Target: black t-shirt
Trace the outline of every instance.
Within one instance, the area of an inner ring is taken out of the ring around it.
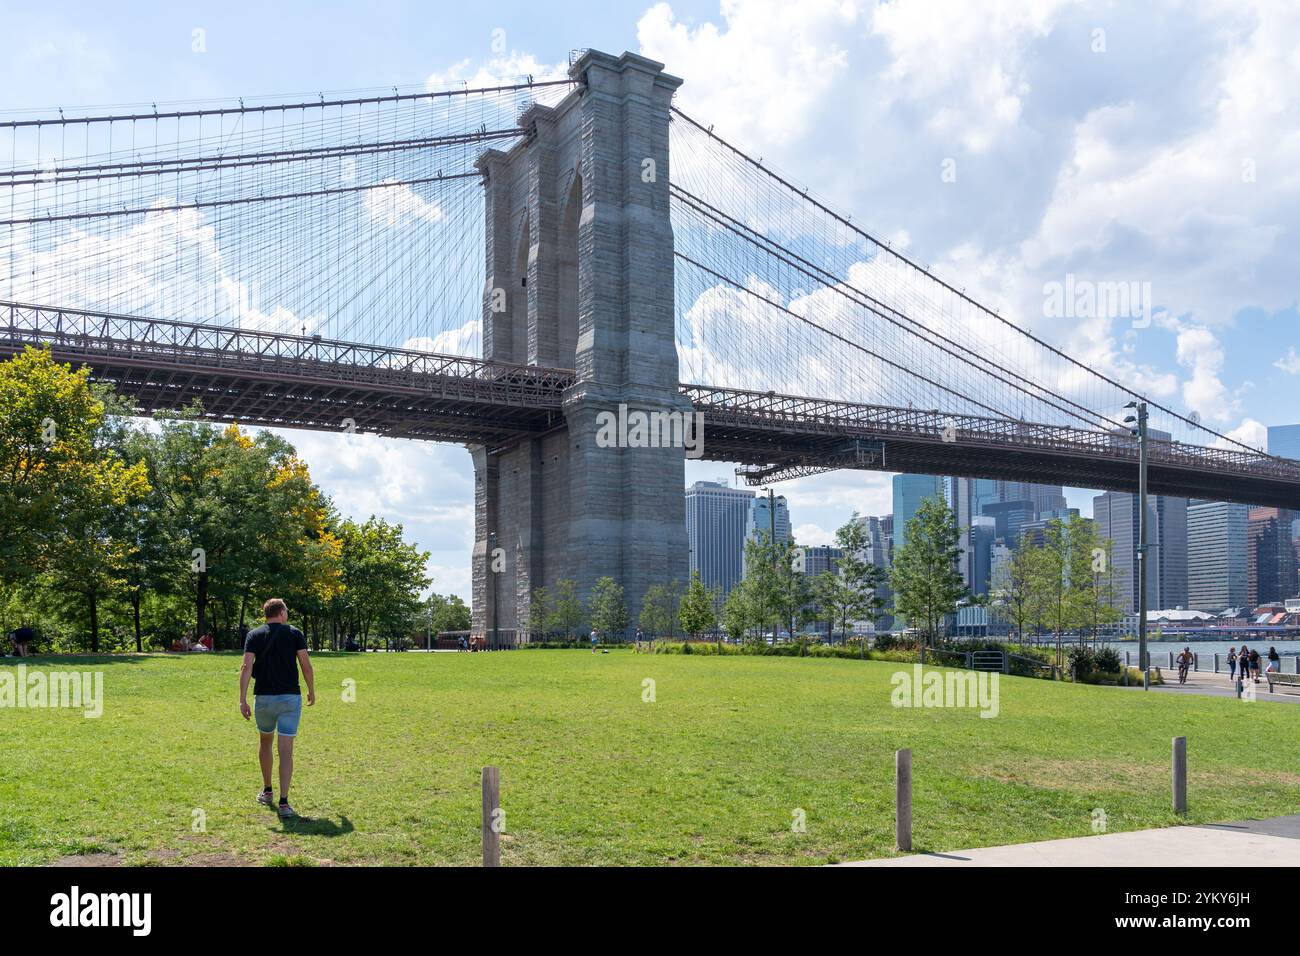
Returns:
[[[297,651],[308,649],[303,631],[288,624],[268,623],[251,630],[246,638],[244,651],[256,655],[252,675],[254,679],[254,695],[301,694],[298,678]]]
[[[21,626],[12,632],[13,640],[17,643],[27,643],[34,642],[36,638],[35,632],[32,628],[25,626]]]

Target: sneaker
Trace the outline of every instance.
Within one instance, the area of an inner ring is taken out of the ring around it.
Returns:
[[[278,806],[278,814],[283,819],[294,819],[298,818],[298,814],[288,803],[282,802]]]
[[[256,798],[256,802],[263,805],[274,806],[273,791],[261,791]]]

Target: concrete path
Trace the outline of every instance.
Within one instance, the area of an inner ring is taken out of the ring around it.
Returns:
[[[1162,685],[1153,685],[1151,690],[1166,693],[1187,693],[1205,696],[1236,697],[1235,681],[1229,679],[1226,671],[1218,674],[1205,670],[1189,672],[1186,684],[1178,684],[1176,668],[1172,673],[1162,667],[1161,672],[1166,682]],[[1259,683],[1254,686],[1257,701],[1270,701],[1296,703],[1300,702],[1300,687],[1277,685],[1275,692],[1270,693],[1267,681],[1261,673]]]
[[[1229,867],[1266,866],[1300,866],[1300,815],[1252,821],[1155,829],[941,853],[932,853],[840,864],[850,866],[911,867],[962,866],[1082,866],[1091,867],[1164,866],[1175,867],[1198,866]]]

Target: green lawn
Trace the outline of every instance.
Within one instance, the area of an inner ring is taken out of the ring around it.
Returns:
[[[893,751],[909,745],[914,751],[916,849],[938,850],[1090,834],[1094,807],[1105,810],[1111,831],[1174,824],[1169,795],[1170,737],[1188,736],[1191,822],[1294,813],[1300,806],[1300,764],[1294,739],[1297,706],[1001,678],[1000,716],[983,720],[975,710],[893,708],[890,675],[910,665],[826,659],[636,655],[630,652],[536,651],[488,654],[316,655],[319,701],[304,713],[293,802],[310,820],[287,826],[252,801],[259,787],[253,726],[238,716],[235,655],[36,659],[39,665],[103,670],[106,703],[99,720],[65,710],[0,709],[0,864],[40,864],[77,854],[109,852],[126,862],[473,864],[479,851],[479,773],[485,763],[500,766],[506,823],[503,864],[808,864],[888,855],[893,843]],[[344,679],[356,680],[356,703],[341,701]],[[806,812],[806,833],[791,832],[794,810]],[[644,678],[655,680],[656,702],[642,702]],[[195,809],[206,816],[206,829],[194,832]]]

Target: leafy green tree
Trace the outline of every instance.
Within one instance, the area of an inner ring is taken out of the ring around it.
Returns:
[[[143,470],[121,468],[106,481],[79,489],[78,494],[65,496],[59,528],[51,541],[47,558],[48,568],[42,579],[57,599],[80,601],[86,613],[92,654],[100,651],[100,614],[102,602],[122,592],[126,585],[126,569],[136,554],[131,541],[110,534],[116,513],[147,493],[148,487]]]
[[[802,552],[793,540],[773,542],[769,533],[761,530],[745,544],[745,594],[751,613],[761,626],[770,626],[775,637],[784,626],[793,635],[798,624],[806,617],[812,596],[811,582],[802,571]]]
[[[684,631],[694,637],[716,628],[718,615],[716,610],[717,592],[706,588],[701,579],[698,571],[694,571],[679,608],[679,619]]]
[[[747,633],[761,627],[761,620],[757,615],[745,583],[743,581],[734,586],[723,603],[721,621],[722,627],[733,640],[740,640]]]
[[[110,445],[116,429],[111,419],[111,393],[91,382],[86,368],[75,371],[54,361],[47,350],[30,348],[0,365],[0,582],[30,581],[58,561],[54,570],[62,582],[74,581],[79,569],[90,576],[84,587],[97,594],[111,581],[117,581],[126,555],[113,542],[85,541],[86,553],[78,555],[75,537],[82,533],[102,533],[100,509],[123,506],[143,495],[148,486],[143,467],[126,464]]]
[[[957,569],[960,534],[954,515],[943,500],[937,496],[923,501],[908,526],[904,545],[896,551],[889,581],[895,593],[895,609],[920,631],[925,644],[932,644],[938,637],[945,619],[956,611],[959,603],[970,595]]]
[[[391,524],[384,519],[371,516],[365,523],[358,524],[350,520],[343,521],[338,531],[342,546],[342,588],[338,593],[333,611],[341,616],[347,632],[357,636],[362,646],[366,647],[373,632],[390,642],[404,633],[421,602],[418,595],[430,582],[426,575],[428,554],[405,542],[401,524]]]
[[[551,630],[554,613],[553,601],[549,589],[543,585],[533,589],[524,625],[525,629],[531,634],[546,634]]]
[[[567,641],[571,639],[574,631],[582,626],[584,619],[584,610],[577,592],[577,582],[572,579],[561,579],[556,584],[553,607],[547,630],[564,632]]]
[[[1044,568],[1047,558],[1043,547],[1026,543],[1013,553],[1011,558],[999,571],[991,585],[992,613],[1012,626],[1019,639],[1023,640],[1028,633],[1033,622],[1041,619],[1045,597],[1039,583],[1045,576]]]
[[[855,511],[849,521],[836,531],[836,546],[842,553],[835,572],[825,572],[814,581],[814,588],[818,603],[827,614],[832,628],[838,623],[841,629],[842,641],[846,643],[850,626],[855,621],[874,621],[883,609],[885,601],[879,596],[888,579],[883,569],[866,560],[863,555],[868,543],[867,532]]]
[[[594,629],[609,637],[622,636],[629,626],[629,615],[625,604],[623,587],[617,584],[612,577],[604,576],[596,581],[591,594],[589,605],[590,618]]]
[[[639,617],[639,626],[653,639],[671,634],[673,625],[673,617],[674,597],[668,585],[657,583],[648,587],[643,598],[641,611]]]
[[[469,606],[456,594],[442,595],[435,592],[429,594],[423,603],[426,621],[432,636],[445,632],[466,631],[471,630],[471,614]]]

